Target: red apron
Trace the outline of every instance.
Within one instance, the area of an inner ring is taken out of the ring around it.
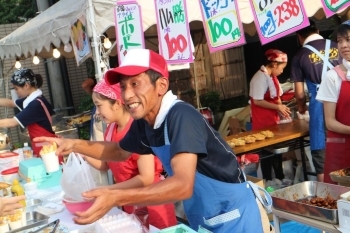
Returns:
[[[327,134],[326,149],[326,153],[324,167],[324,182],[336,184],[330,179],[329,173],[337,170],[350,167],[350,159],[349,155],[350,147],[350,135],[346,134],[342,134],[338,133],[328,130]],[[338,65],[334,69],[342,80],[339,96],[336,106],[335,118],[341,123],[345,125],[350,126],[350,100],[349,96],[350,90],[350,81],[347,81],[345,75],[344,71],[342,71]]]
[[[53,134],[37,124],[38,123],[34,123],[32,124],[27,126],[29,135],[30,138],[33,151],[33,154],[37,156],[38,157],[40,157],[40,151],[42,147],[43,146],[36,146],[36,144],[37,143],[33,142],[33,138],[42,136],[49,137],[57,137],[57,135]],[[44,110],[51,125],[52,125],[52,118],[45,104],[39,99],[35,99],[38,100],[40,102]],[[60,164],[63,163],[63,157],[61,156],[59,156],[59,160]]]
[[[251,96],[250,100],[251,104],[252,120],[252,129],[254,130],[258,130],[265,127],[273,125],[275,125],[279,122],[279,118],[278,111],[271,109],[264,108],[256,105],[254,102],[253,98]],[[277,95],[275,98],[271,98],[270,95],[270,90],[267,90],[267,91],[264,96],[264,100],[270,103],[277,104],[280,94],[279,82],[277,78],[278,77],[271,77],[273,81],[274,85],[276,89]]]
[[[154,206],[147,206],[149,214],[149,223],[157,228],[161,229],[176,225],[177,223],[174,204],[166,204]],[[126,161],[120,162],[108,162],[108,165],[112,172],[117,182],[122,182],[130,179],[135,176],[139,174],[138,169],[137,161],[140,155],[134,153]],[[119,142],[125,135],[127,131],[128,131],[133,120],[134,119],[130,117],[128,124],[122,132],[117,133],[116,130],[117,124],[113,123],[108,126],[105,135],[105,140]],[[155,162],[155,172],[154,183],[160,182],[160,174],[163,170],[162,165],[159,159],[154,156]],[[123,206],[123,210],[129,214],[133,213],[134,207],[132,206]]]

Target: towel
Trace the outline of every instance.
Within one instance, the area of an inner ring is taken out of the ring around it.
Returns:
[[[342,62],[344,66],[347,70],[346,77],[347,80],[350,81],[350,61],[347,61],[347,60],[343,58]]]
[[[155,129],[159,128],[165,119],[166,116],[169,110],[173,105],[174,101],[178,100],[177,99],[177,96],[172,93],[172,91],[168,91],[163,97],[161,104],[161,106],[158,114],[157,115],[154,126],[154,130]]]
[[[39,89],[37,89],[37,90],[33,92],[24,100],[23,104],[23,108],[26,108],[27,107],[29,103],[38,97],[42,95],[42,91]]]
[[[267,72],[267,70],[265,66],[261,66],[260,71],[264,73],[266,76],[268,84],[268,87],[270,92],[270,96],[271,98],[275,98],[277,96],[277,92],[276,88],[272,79],[273,78],[269,76]]]

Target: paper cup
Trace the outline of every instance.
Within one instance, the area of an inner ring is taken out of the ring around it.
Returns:
[[[59,170],[59,161],[58,156],[56,156],[55,152],[56,151],[41,155],[41,157],[44,163],[46,171],[49,172],[54,172]]]
[[[22,219],[18,219],[20,220],[13,221],[9,221],[9,223],[11,230],[14,230],[22,227]]]
[[[6,222],[5,222],[1,225],[0,226],[0,233],[5,233],[9,231],[9,224]]]

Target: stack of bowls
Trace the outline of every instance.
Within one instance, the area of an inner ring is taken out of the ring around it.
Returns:
[[[81,200],[75,200],[65,195],[64,194],[62,202],[65,206],[67,210],[73,214],[74,214],[77,212],[82,212],[87,210],[92,206],[94,202],[93,201]]]

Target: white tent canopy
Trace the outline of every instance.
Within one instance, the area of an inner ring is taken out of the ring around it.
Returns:
[[[23,25],[12,33],[0,40],[0,58],[30,57],[36,54],[43,57],[51,57],[51,44],[57,47],[62,46],[70,41],[70,25],[82,14],[88,11],[88,0],[60,0],[60,1]],[[86,18],[91,21],[87,23],[96,29],[97,35],[102,35],[105,31],[110,37],[114,32],[114,16],[113,9],[117,0],[92,0],[93,9],[95,20],[93,23],[90,16]],[[157,35],[155,27],[150,27],[156,24],[155,10],[154,5],[152,0],[137,0],[142,10],[143,28],[146,35]],[[253,23],[254,20],[249,1],[247,0],[239,0],[240,17],[244,25],[245,32],[251,34],[256,32]],[[324,16],[322,8],[321,0],[303,0],[308,16],[318,16],[320,19]],[[189,22],[197,21],[201,21],[201,14],[198,0],[186,0]],[[60,50],[65,57],[74,57],[73,53],[67,54],[61,48]],[[197,26],[202,27],[200,22]]]

